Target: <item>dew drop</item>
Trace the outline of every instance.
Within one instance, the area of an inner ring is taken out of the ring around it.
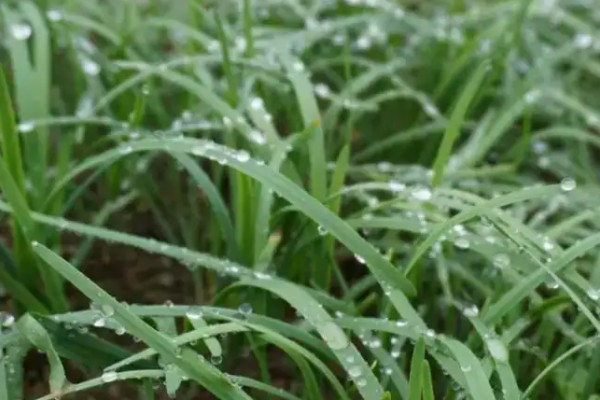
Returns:
[[[120,154],[128,154],[132,152],[133,151],[133,147],[130,145],[122,145],[124,146],[120,146],[118,150]]]
[[[298,60],[294,62],[292,66],[293,71],[298,72],[303,72],[305,69],[305,67],[302,61]]]
[[[92,60],[87,58],[82,58],[81,63],[83,70],[87,75],[92,76],[96,76],[100,73],[101,69],[99,64]]]
[[[357,254],[354,254],[354,258],[361,264],[365,264],[366,262],[364,258]]]
[[[14,323],[15,322],[15,318],[12,314],[5,312],[0,312],[0,327],[7,328],[11,327]]]
[[[328,232],[326,228],[319,224],[317,228],[319,235],[323,236],[327,234]]]
[[[477,317],[479,314],[479,310],[477,306],[475,305],[471,305],[463,310],[463,313],[466,317],[471,318]]]
[[[492,357],[496,360],[500,362],[508,362],[508,352],[505,346],[502,341],[496,338],[486,339],[486,345]]]
[[[13,38],[17,40],[25,40],[32,36],[32,30],[31,26],[26,23],[16,23],[10,26],[10,32]]]
[[[586,292],[587,295],[591,300],[596,301],[600,300],[600,291],[596,289],[592,288],[589,288]]]
[[[264,104],[263,100],[259,97],[255,97],[251,99],[250,103],[250,107],[255,110],[263,110],[264,108]]]
[[[472,368],[470,365],[461,365],[461,371],[466,372],[470,372]]]
[[[462,237],[459,237],[454,240],[454,245],[459,248],[462,249],[468,249],[470,246],[469,240],[466,238]]]
[[[408,325],[407,321],[403,320],[397,320],[395,323],[396,326],[399,327],[406,327]]]
[[[349,342],[344,332],[335,322],[331,321],[326,321],[317,328],[319,332],[326,342],[329,347],[333,350],[343,350],[349,346]]]
[[[111,305],[107,304],[103,304],[100,308],[100,310],[104,316],[105,317],[110,317],[115,314],[113,313],[115,312],[113,307]]]
[[[243,150],[239,150],[241,151],[238,151],[235,158],[240,162],[246,162],[250,160],[250,155],[247,151]]]
[[[35,129],[35,125],[33,122],[27,121],[19,124],[18,127],[19,132],[23,133],[27,133],[33,131],[34,127]]]
[[[500,254],[496,254],[493,258],[493,264],[496,268],[501,269],[507,268],[510,263],[510,258],[507,254],[501,253]]]
[[[118,378],[118,376],[116,372],[114,371],[106,371],[108,372],[104,372],[101,376],[101,380],[106,383],[108,383],[116,381]]]
[[[238,312],[244,317],[246,317],[250,315],[253,311],[251,304],[247,303],[242,303],[244,304],[240,304],[238,308]]]
[[[576,187],[576,183],[574,179],[568,177],[563,179],[562,179],[560,183],[560,187],[563,191],[568,192],[573,191]]]
[[[533,89],[526,92],[524,97],[526,104],[532,104],[536,102],[539,98],[540,97],[540,93],[539,90],[535,89]]]
[[[258,271],[254,273],[254,277],[257,279],[262,280],[268,280],[272,279],[272,276],[268,274],[263,272]]]
[[[388,184],[389,190],[393,192],[400,192],[404,191],[406,187],[403,183],[396,180],[390,180]]]
[[[93,326],[96,327],[101,328],[105,326],[106,324],[106,318],[102,317],[101,317],[94,319]]]
[[[317,96],[321,98],[326,98],[330,96],[331,95],[331,91],[329,87],[326,84],[322,83],[316,83],[314,87],[314,91]]]
[[[430,189],[424,186],[419,186],[415,188],[414,188],[411,194],[413,198],[419,201],[427,201],[431,199],[432,197],[432,193]]]
[[[365,379],[359,379],[356,383],[356,384],[358,387],[362,387],[366,386],[367,382]]]
[[[349,376],[353,378],[357,378],[361,376],[362,374],[362,370],[360,366],[356,365],[349,368],[348,371]]]
[[[222,356],[220,355],[215,355],[211,356],[210,360],[213,365],[220,365],[222,362]]]
[[[578,33],[574,39],[575,45],[577,48],[584,49],[588,48],[593,44],[593,40],[591,36],[588,34],[582,33]]]
[[[256,130],[252,130],[249,132],[249,136],[250,140],[257,144],[262,145],[266,143],[267,141],[266,137],[260,131]]]
[[[47,11],[47,16],[50,21],[54,21],[54,22],[62,20],[63,16],[61,12],[59,10],[51,9]]]

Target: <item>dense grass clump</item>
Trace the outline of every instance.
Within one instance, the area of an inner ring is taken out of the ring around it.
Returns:
[[[0,219],[0,400],[69,398],[120,399],[364,399],[368,400],[497,399],[600,399],[600,218],[598,177],[600,52],[600,9],[594,0],[463,0],[445,1],[373,0],[230,0],[208,1],[59,0],[0,2]]]

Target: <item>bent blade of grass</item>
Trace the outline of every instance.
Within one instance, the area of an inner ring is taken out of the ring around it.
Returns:
[[[64,368],[59,356],[54,347],[48,333],[40,323],[29,314],[26,314],[17,321],[17,328],[21,333],[25,337],[36,347],[40,350],[46,353],[50,367],[49,382],[51,392],[58,392],[66,385],[67,381]]]
[[[420,319],[418,315],[403,296],[402,291],[410,295],[415,294],[415,289],[411,282],[373,247],[345,222],[335,215],[326,207],[283,175],[253,160],[240,160],[239,154],[229,149],[210,141],[194,139],[173,140],[163,139],[148,139],[128,144],[126,154],[118,148],[110,150],[87,159],[56,184],[53,193],[59,190],[76,176],[83,172],[106,162],[113,162],[131,153],[143,151],[160,151],[189,153],[221,162],[248,175],[263,184],[272,188],[315,222],[323,227],[345,245],[351,251],[364,259],[366,264],[374,274],[381,285],[398,290],[392,290],[390,298],[400,312],[410,312],[407,317]]]
[[[169,362],[174,364],[182,370],[186,375],[195,380],[220,399],[251,399],[248,395],[238,388],[222,373],[189,348],[177,349],[177,346],[164,336],[145,323],[142,319],[132,313],[124,306],[65,260],[41,244],[35,243],[33,249],[39,257],[85,294],[91,301],[110,307],[114,312],[113,318],[134,336],[138,337],[155,350]]]
[[[482,400],[495,400],[494,394],[480,362],[466,346],[457,340],[441,336],[439,339],[450,351],[460,366],[464,376],[467,388],[473,399]]]
[[[463,211],[442,223],[418,246],[407,267],[406,274],[410,272],[417,262],[430,247],[449,229],[453,226],[480,215],[488,213],[492,208],[499,207],[551,195],[560,191],[559,185],[548,185],[550,186],[527,188],[520,190],[479,203],[474,206]]]
[[[179,346],[181,346],[199,340],[203,340],[207,342],[218,335],[248,331],[247,328],[235,322],[231,322],[227,323],[199,326],[194,326],[194,330],[185,333],[172,338],[174,343]],[[149,358],[159,353],[153,348],[148,348],[119,361],[105,368],[106,371],[112,371],[120,369],[144,359]]]
[[[346,336],[344,332],[318,302],[302,289],[284,281],[244,280],[239,284],[256,287],[269,291],[279,296],[291,305],[314,327],[337,358],[347,372],[358,368],[362,373],[357,375],[349,373],[350,378],[354,381],[358,390],[365,400],[382,397],[383,389],[362,356]],[[349,359],[354,360],[349,363]]]
[[[217,221],[224,239],[227,244],[229,258],[236,260],[238,257],[239,251],[236,240],[233,224],[230,217],[229,212],[218,190],[208,176],[188,154],[174,153],[172,155],[188,172],[194,181],[203,191],[206,196]]]
[[[483,62],[475,71],[463,90],[453,110],[433,165],[433,173],[432,186],[439,186],[442,182],[444,171],[447,165],[454,144],[460,134],[460,130],[470,105],[484,80],[490,67],[488,62]]]

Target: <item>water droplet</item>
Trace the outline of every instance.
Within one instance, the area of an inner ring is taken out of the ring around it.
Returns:
[[[586,292],[587,296],[592,300],[594,301],[598,301],[600,298],[600,291],[596,289],[592,288],[589,288]]]
[[[466,238],[462,237],[459,237],[454,240],[454,245],[459,248],[462,249],[468,249],[470,246],[469,240]]]
[[[355,359],[354,356],[350,355],[346,357],[346,362],[350,364],[354,363]]]
[[[430,189],[424,186],[419,186],[415,188],[414,188],[411,194],[413,198],[419,201],[427,201],[431,199],[432,197],[432,193]]]
[[[360,366],[356,365],[349,368],[348,371],[349,376],[353,378],[357,378],[361,376],[362,374],[362,370]]]
[[[249,138],[255,143],[261,145],[265,144],[267,141],[266,137],[259,131],[257,130],[251,130],[249,133]]]
[[[104,372],[101,376],[101,379],[103,382],[108,383],[116,381],[118,378],[118,374],[114,371],[106,371],[108,372]]]
[[[323,236],[327,234],[328,232],[326,228],[319,224],[317,228],[319,235]]]
[[[264,104],[263,100],[259,97],[255,97],[251,99],[250,103],[250,107],[255,110],[263,110],[264,108]]]
[[[568,177],[563,179],[562,179],[560,183],[560,187],[563,191],[568,192],[574,190],[576,187],[576,183],[574,179]]]
[[[15,23],[10,26],[10,32],[13,38],[17,40],[25,40],[32,36],[32,30],[31,26],[26,23]]]
[[[119,153],[124,155],[127,154],[131,153],[133,151],[133,147],[130,145],[123,145],[118,148]]]
[[[434,330],[432,329],[428,329],[425,331],[425,335],[429,338],[435,338],[436,334]]]
[[[119,326],[115,329],[115,333],[120,336],[124,335],[126,333],[126,329],[124,327],[120,326]]]
[[[192,148],[192,154],[196,155],[197,156],[204,156],[206,153],[206,149],[204,146],[200,145],[199,145]]]
[[[361,264],[365,264],[366,262],[364,258],[357,254],[354,254],[354,258]]]
[[[369,343],[369,347],[373,349],[380,348],[382,343],[381,344],[381,339],[378,337],[374,337]]]
[[[372,45],[372,40],[369,36],[365,35],[361,35],[356,41],[356,48],[360,50],[365,50],[369,49]]]
[[[559,288],[559,283],[553,279],[552,280],[546,283],[546,287],[550,290],[555,290]]]
[[[533,150],[536,154],[540,154],[545,153],[548,149],[548,145],[545,141],[539,140],[534,140],[532,144]]]
[[[403,183],[396,180],[390,180],[388,184],[390,191],[395,192],[400,192],[404,191],[406,187]]]
[[[173,308],[174,306],[174,302],[169,299],[165,301],[164,304],[165,305],[169,308]]]
[[[305,69],[305,67],[302,61],[298,60],[294,62],[292,66],[292,70],[296,72],[303,72]]]
[[[391,349],[390,353],[391,357],[395,359],[399,358],[401,353],[400,348],[395,347]]]
[[[593,37],[588,34],[582,33],[578,33],[575,37],[574,41],[577,48],[584,49],[589,48],[593,43]]]
[[[359,379],[356,383],[356,384],[358,387],[362,387],[366,386],[367,382],[365,379]]]
[[[239,150],[236,155],[236,159],[240,162],[246,162],[250,160],[250,155],[247,151],[243,150]]]
[[[477,317],[479,314],[479,310],[477,306],[475,305],[471,305],[463,310],[463,313],[466,317],[471,318]]]
[[[14,323],[15,322],[15,318],[12,314],[5,312],[0,312],[0,327],[7,328],[11,327]]]
[[[202,318],[203,314],[203,312],[201,308],[197,306],[190,306],[187,310],[185,314],[188,319],[193,320],[197,320]]]
[[[35,125],[33,122],[27,121],[19,124],[18,127],[19,132],[23,133],[27,133],[33,131],[34,127],[35,129]]]
[[[397,320],[395,323],[396,326],[399,327],[404,327],[408,325],[407,321],[403,320]]]
[[[501,253],[500,254],[496,254],[493,258],[493,264],[496,268],[501,269],[503,269],[507,267],[510,263],[510,258],[507,254]]]
[[[502,341],[496,338],[491,338],[486,340],[486,344],[489,351],[492,357],[496,360],[500,362],[508,362],[508,352]]]
[[[331,91],[329,87],[326,84],[322,83],[316,83],[314,87],[314,91],[317,96],[321,98],[326,98],[330,96],[331,95]]]
[[[100,73],[101,69],[99,64],[92,60],[87,58],[82,58],[81,63],[83,70],[87,75],[92,76],[96,76]]]
[[[472,371],[470,370],[473,368],[469,365],[461,365],[461,371],[466,372]]]
[[[349,342],[347,337],[342,329],[338,327],[336,323],[332,321],[326,321],[318,327],[318,331],[332,350],[343,350],[349,346]]]
[[[112,317],[110,316],[114,315],[114,309],[111,305],[107,304],[103,304],[102,306],[101,304],[100,310],[105,317]]]
[[[217,365],[221,364],[223,359],[221,355],[215,355],[211,356],[210,360],[213,365]]]
[[[549,238],[545,238],[542,246],[544,250],[548,252],[553,250],[555,246]]]
[[[53,9],[51,9],[47,11],[47,16],[50,21],[54,21],[54,22],[62,20],[63,16],[61,12],[59,10]]]
[[[253,313],[253,309],[250,303],[242,303],[238,308],[238,312],[244,317],[246,317]]]
[[[268,274],[263,272],[258,271],[254,273],[254,277],[257,279],[262,280],[268,280],[272,279],[272,276]]]
[[[99,317],[94,320],[93,325],[95,327],[101,328],[105,326],[106,324],[106,318],[104,317]]]
[[[534,89],[533,90],[529,90],[525,95],[525,101],[527,104],[531,104],[535,103],[538,99],[540,95],[540,93],[538,90]]]

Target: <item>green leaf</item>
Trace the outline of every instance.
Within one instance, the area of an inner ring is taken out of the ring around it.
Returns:
[[[37,321],[28,313],[21,317],[17,323],[17,327],[22,335],[26,337],[32,344],[40,350],[46,353],[49,362],[50,368],[49,384],[52,392],[58,393],[67,383],[65,371],[59,356],[54,347],[48,333],[41,324]]]

